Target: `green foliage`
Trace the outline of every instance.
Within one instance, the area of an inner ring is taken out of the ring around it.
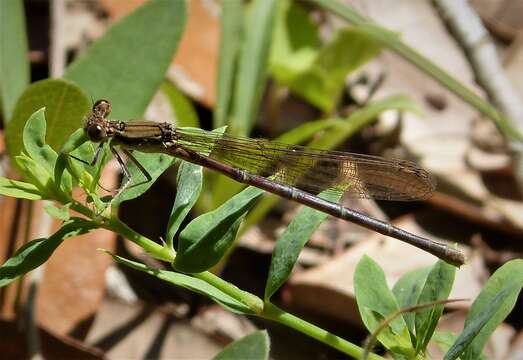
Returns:
[[[508,262],[501,267],[492,275],[483,288],[481,292],[475,300],[470,309],[462,332],[445,357],[446,360],[454,359],[460,356],[461,359],[477,359],[484,347],[487,341],[495,329],[506,317],[511,312],[515,305],[519,294],[523,285],[523,260],[517,259]]]
[[[273,50],[271,57],[271,71],[273,76],[278,83],[287,87],[294,93],[302,97],[325,112],[331,112],[338,102],[342,92],[347,74],[364,64],[379,54],[380,47],[378,43],[365,32],[357,28],[342,28],[334,35],[328,43],[320,48],[318,30],[310,20],[309,15],[297,2],[283,1],[276,25]]]
[[[116,213],[105,210],[144,193],[165,169],[173,164],[174,159],[160,154],[135,154],[138,160],[152,176],[153,181],[147,182],[137,167],[130,162],[133,183],[109,204],[98,192],[98,181],[109,151],[105,147],[101,160],[93,167],[72,159],[71,155],[90,163],[95,150],[80,127],[90,104],[89,96],[109,98],[115,105],[113,117],[126,120],[142,116],[152,96],[161,85],[165,71],[177,47],[186,19],[186,1],[152,0],[116,24],[67,70],[65,80],[46,80],[33,84],[20,95],[28,83],[27,63],[19,59],[16,65],[8,55],[22,56],[25,43],[18,35],[7,39],[0,30],[0,92],[3,115],[9,122],[6,132],[9,151],[25,181],[18,181],[0,177],[0,194],[31,200],[52,200],[43,207],[47,213],[64,222],[58,231],[49,237],[30,241],[0,267],[0,286],[4,286],[45,262],[65,239],[99,228],[111,230],[136,243],[152,256],[169,263],[181,273],[154,268],[110,254],[115,261],[176,285],[207,296],[231,311],[258,316],[290,326],[353,357],[362,357],[363,349],[275,307],[269,300],[288,278],[302,248],[325,217],[322,213],[304,207],[280,238],[274,251],[263,300],[234,286],[206,270],[217,263],[232,246],[241,222],[264,191],[249,187],[214,210],[199,216],[182,228],[201,191],[203,180],[201,167],[186,163],[179,165],[177,194],[169,220],[165,244],[161,245],[135,232],[117,218]],[[222,15],[223,26],[215,126],[230,123],[233,133],[247,135],[252,128],[265,84],[269,66],[276,80],[323,110],[334,109],[345,75],[376,55],[383,40],[398,41],[397,36],[389,32],[378,38],[373,27],[342,29],[324,45],[320,45],[317,29],[298,2],[255,0],[248,7],[246,16],[241,0],[224,2]],[[386,285],[383,271],[366,256],[358,265],[355,277],[356,295],[363,323],[396,358],[422,356],[430,339],[436,339],[448,349],[447,358],[479,358],[487,338],[512,309],[522,285],[522,262],[518,260],[506,264],[494,274],[472,306],[462,335],[433,332],[444,308],[440,305],[402,314],[399,308],[429,303],[447,298],[453,283],[455,269],[441,262],[427,269],[405,275],[391,291]],[[387,108],[419,112],[419,108],[409,98],[398,96],[375,102],[343,119],[335,116],[307,124],[282,136],[281,140],[291,143],[302,143],[321,131],[313,143],[316,148],[332,149]],[[269,347],[266,332],[257,332],[231,345],[215,358],[268,357]],[[180,125],[195,126],[199,120],[190,102],[172,85],[165,83],[162,88],[171,103]],[[3,30],[20,28],[22,23],[20,2],[13,1],[0,4],[0,23]],[[89,204],[85,205],[71,197],[74,186],[82,188]],[[18,78],[6,88],[7,68]],[[332,201],[337,201],[340,194],[324,193]],[[336,1],[316,0],[332,6]],[[226,188],[215,193],[227,194]],[[270,51],[271,39],[275,45]]]
[[[269,301],[270,297],[281,287],[288,278],[296,262],[301,251],[314,232],[325,219],[327,214],[310,208],[304,207],[296,216],[278,240],[274,249],[271,263],[265,290],[265,300]],[[335,202],[340,200],[342,193],[327,191],[318,196],[324,199]]]
[[[243,191],[230,199],[221,206],[215,210],[201,215],[186,226],[179,236],[178,253],[173,264],[174,268],[179,271],[192,273],[204,271],[215,265],[227,251],[234,241],[239,227],[246,213],[252,206],[254,202],[264,191],[253,187],[248,187]]]
[[[252,310],[241,302],[206,282],[200,279],[181,273],[175,272],[152,268],[140,263],[106,252],[113,257],[114,260],[124,265],[151,275],[173,284],[206,296],[210,298],[230,310],[242,314],[252,314]]]
[[[228,122],[230,112],[232,108],[232,98],[235,73],[236,72],[242,32],[242,10],[243,12],[242,0],[231,0],[222,2],[221,19],[222,29],[221,27],[221,34],[217,87],[217,102],[215,106],[213,120],[214,128],[225,126]]]
[[[11,157],[18,156],[24,146],[22,139],[22,132],[29,117],[37,110],[45,107],[46,111],[47,131],[45,141],[55,151],[59,150],[67,138],[77,129],[83,125],[83,121],[84,115],[89,111],[89,101],[83,91],[78,87],[70,82],[59,79],[48,79],[34,83],[25,90],[18,100],[15,107],[12,119],[9,123],[6,129],[6,143],[8,151]]]
[[[30,200],[37,200],[41,199],[40,190],[33,184],[0,177],[0,193],[1,195]]]
[[[142,117],[146,107],[164,79],[164,75],[178,46],[180,38],[186,22],[186,1],[153,0],[146,3],[111,27],[108,31],[91,46],[85,54],[71,65],[67,70],[64,77],[78,85],[95,100],[102,98],[108,99],[115,104],[123,104],[113,109],[112,117],[119,119],[130,119]]]
[[[25,31],[26,27],[22,0],[13,0],[9,1],[0,1],[0,106],[1,116],[4,120],[4,124],[8,123],[11,119],[16,101],[20,95],[28,85],[30,80],[30,70],[28,54],[28,45]]]
[[[232,117],[229,123],[231,134],[245,136],[249,134],[254,124],[255,118],[264,88],[268,73],[268,61],[274,21],[274,16],[278,2],[277,0],[253,0],[250,11],[245,20],[244,38],[238,61],[238,70],[234,95],[234,104]],[[231,41],[235,40],[234,36]]]
[[[417,301],[419,305],[442,300],[447,299],[449,295],[453,285],[456,267],[439,260],[432,268],[428,274],[421,292]],[[424,351],[428,345],[438,322],[443,312],[444,306],[440,304],[427,309],[423,309],[417,312],[415,317],[416,349],[417,352]]]
[[[214,360],[250,359],[253,360],[265,360],[269,358],[270,343],[267,332],[264,330],[262,331],[257,331],[234,342],[229,345],[221,352],[212,359]]]
[[[365,255],[358,263],[354,276],[354,283],[358,308],[363,322],[369,331],[374,332],[388,316],[398,311],[399,307],[397,301],[392,293],[387,286],[383,270],[372,260]],[[414,352],[412,348],[410,336],[407,325],[402,317],[397,317],[378,334],[377,338],[390,352],[403,354],[408,357],[412,356]]]
[[[32,240],[19,249],[16,254],[5,262],[0,268],[0,287],[4,287],[13,281],[18,277],[36,268],[45,262],[51,256],[54,251],[65,239],[83,234],[96,228],[98,226],[93,222],[78,218],[71,218],[69,221],[65,222],[59,230],[48,238],[43,238]]]
[[[443,305],[434,303],[448,298],[454,279],[456,268],[441,261],[427,269],[422,269],[405,274],[395,285],[392,293],[388,290],[382,270],[370,258],[364,257],[358,264],[354,278],[358,307],[364,323],[370,332],[374,332],[379,328],[377,338],[386,348],[397,356],[410,358],[420,353],[424,354],[430,341],[434,341],[446,352],[445,359],[472,359],[485,358],[481,351],[494,330],[514,307],[518,295],[523,285],[523,260],[510,261],[496,271],[489,280],[471,307],[462,334],[433,332],[443,312]],[[405,308],[426,304],[434,304],[428,307],[424,306],[405,313],[400,313],[398,305]],[[384,328],[380,328],[384,319],[391,320]],[[408,345],[406,330],[410,333],[411,341]]]
[[[176,118],[176,122],[179,127],[198,127],[199,123],[198,116],[191,101],[173,84],[167,81],[164,81],[161,87],[162,92],[166,95],[170,103]]]

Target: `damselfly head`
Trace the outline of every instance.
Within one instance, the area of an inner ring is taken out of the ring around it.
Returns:
[[[92,112],[96,117],[105,118],[111,113],[112,108],[111,103],[107,100],[103,99],[99,99],[101,100],[96,101],[94,105],[93,104]]]
[[[106,139],[107,137],[107,132],[105,128],[103,123],[98,122],[95,120],[88,120],[86,123],[85,128],[84,128],[89,138],[92,142],[100,142]]]

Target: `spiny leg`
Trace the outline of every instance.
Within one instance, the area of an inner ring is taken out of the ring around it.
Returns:
[[[131,174],[127,166],[123,160],[120,155],[113,146],[110,146],[111,151],[119,164],[121,168],[124,173],[124,181],[120,188],[117,190],[113,198],[114,199],[120,194],[128,187],[131,182],[132,178]]]
[[[146,178],[146,181],[136,184],[137,185],[138,185],[152,181],[152,177],[139,161],[135,158],[129,150],[123,149],[123,151],[128,157],[137,167],[142,173]]]
[[[131,184],[132,176],[127,166],[123,160],[120,155],[112,145],[111,150],[121,167],[124,173],[124,176],[126,179],[121,187],[117,191],[113,198],[115,198],[127,188]],[[133,162],[146,178],[146,180],[132,185],[132,187],[140,185],[152,181],[152,177],[138,160],[134,157],[130,151],[123,149],[123,151],[129,159]]]
[[[88,162],[75,156],[71,154],[68,154],[69,156],[82,163],[89,166],[93,166],[97,163],[101,153],[102,153],[104,142],[101,142],[95,152],[95,154],[92,161]],[[100,184],[98,180],[97,184],[99,187],[108,192],[111,192],[111,190],[106,188]]]

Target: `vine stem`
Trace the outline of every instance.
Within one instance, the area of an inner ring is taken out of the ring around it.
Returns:
[[[364,353],[362,348],[296,316],[286,312],[267,301],[265,302],[255,295],[245,291],[226,281],[211,272],[207,271],[199,273],[191,274],[196,278],[200,279],[204,281],[242,303],[252,310],[253,314],[280,323],[296,330],[344,353],[355,358],[361,358]],[[152,256],[158,259],[172,263],[176,255],[175,249],[170,249],[155,242],[138,233],[116,218],[108,219],[104,218],[99,222],[101,227],[119,234],[140,246]],[[94,212],[80,203],[74,201],[70,208],[91,219],[96,220]],[[380,360],[385,359],[375,354],[370,354],[369,359]]]
[[[360,347],[321,328],[306,321],[279,308],[270,302],[266,302],[263,313],[259,315],[265,318],[282,324],[292,328],[304,334],[328,345],[348,355],[358,359],[362,357],[365,351]],[[378,360],[384,360],[384,358],[375,354],[369,354],[369,359]]]

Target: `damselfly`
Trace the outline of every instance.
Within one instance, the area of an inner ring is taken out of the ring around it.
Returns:
[[[178,128],[169,123],[159,123],[148,121],[135,121],[127,122],[106,120],[112,108],[108,100],[98,100],[86,120],[85,129],[90,141],[101,144],[92,163],[95,163],[103,143],[109,142],[111,150],[121,165],[128,179],[130,174],[114,146],[118,146],[133,161],[150,181],[149,175],[136,159],[132,156],[131,151],[164,153],[217,171],[239,182],[254,186],[334,216],[360,225],[385,235],[404,241],[428,252],[456,266],[464,264],[464,255],[459,251],[446,245],[415,235],[391,225],[317,196],[321,191],[338,191],[352,197],[407,201],[425,199],[435,190],[435,180],[431,175],[411,162],[403,160],[391,160],[379,157],[344,152],[320,150],[264,140],[239,137],[196,129]]]

